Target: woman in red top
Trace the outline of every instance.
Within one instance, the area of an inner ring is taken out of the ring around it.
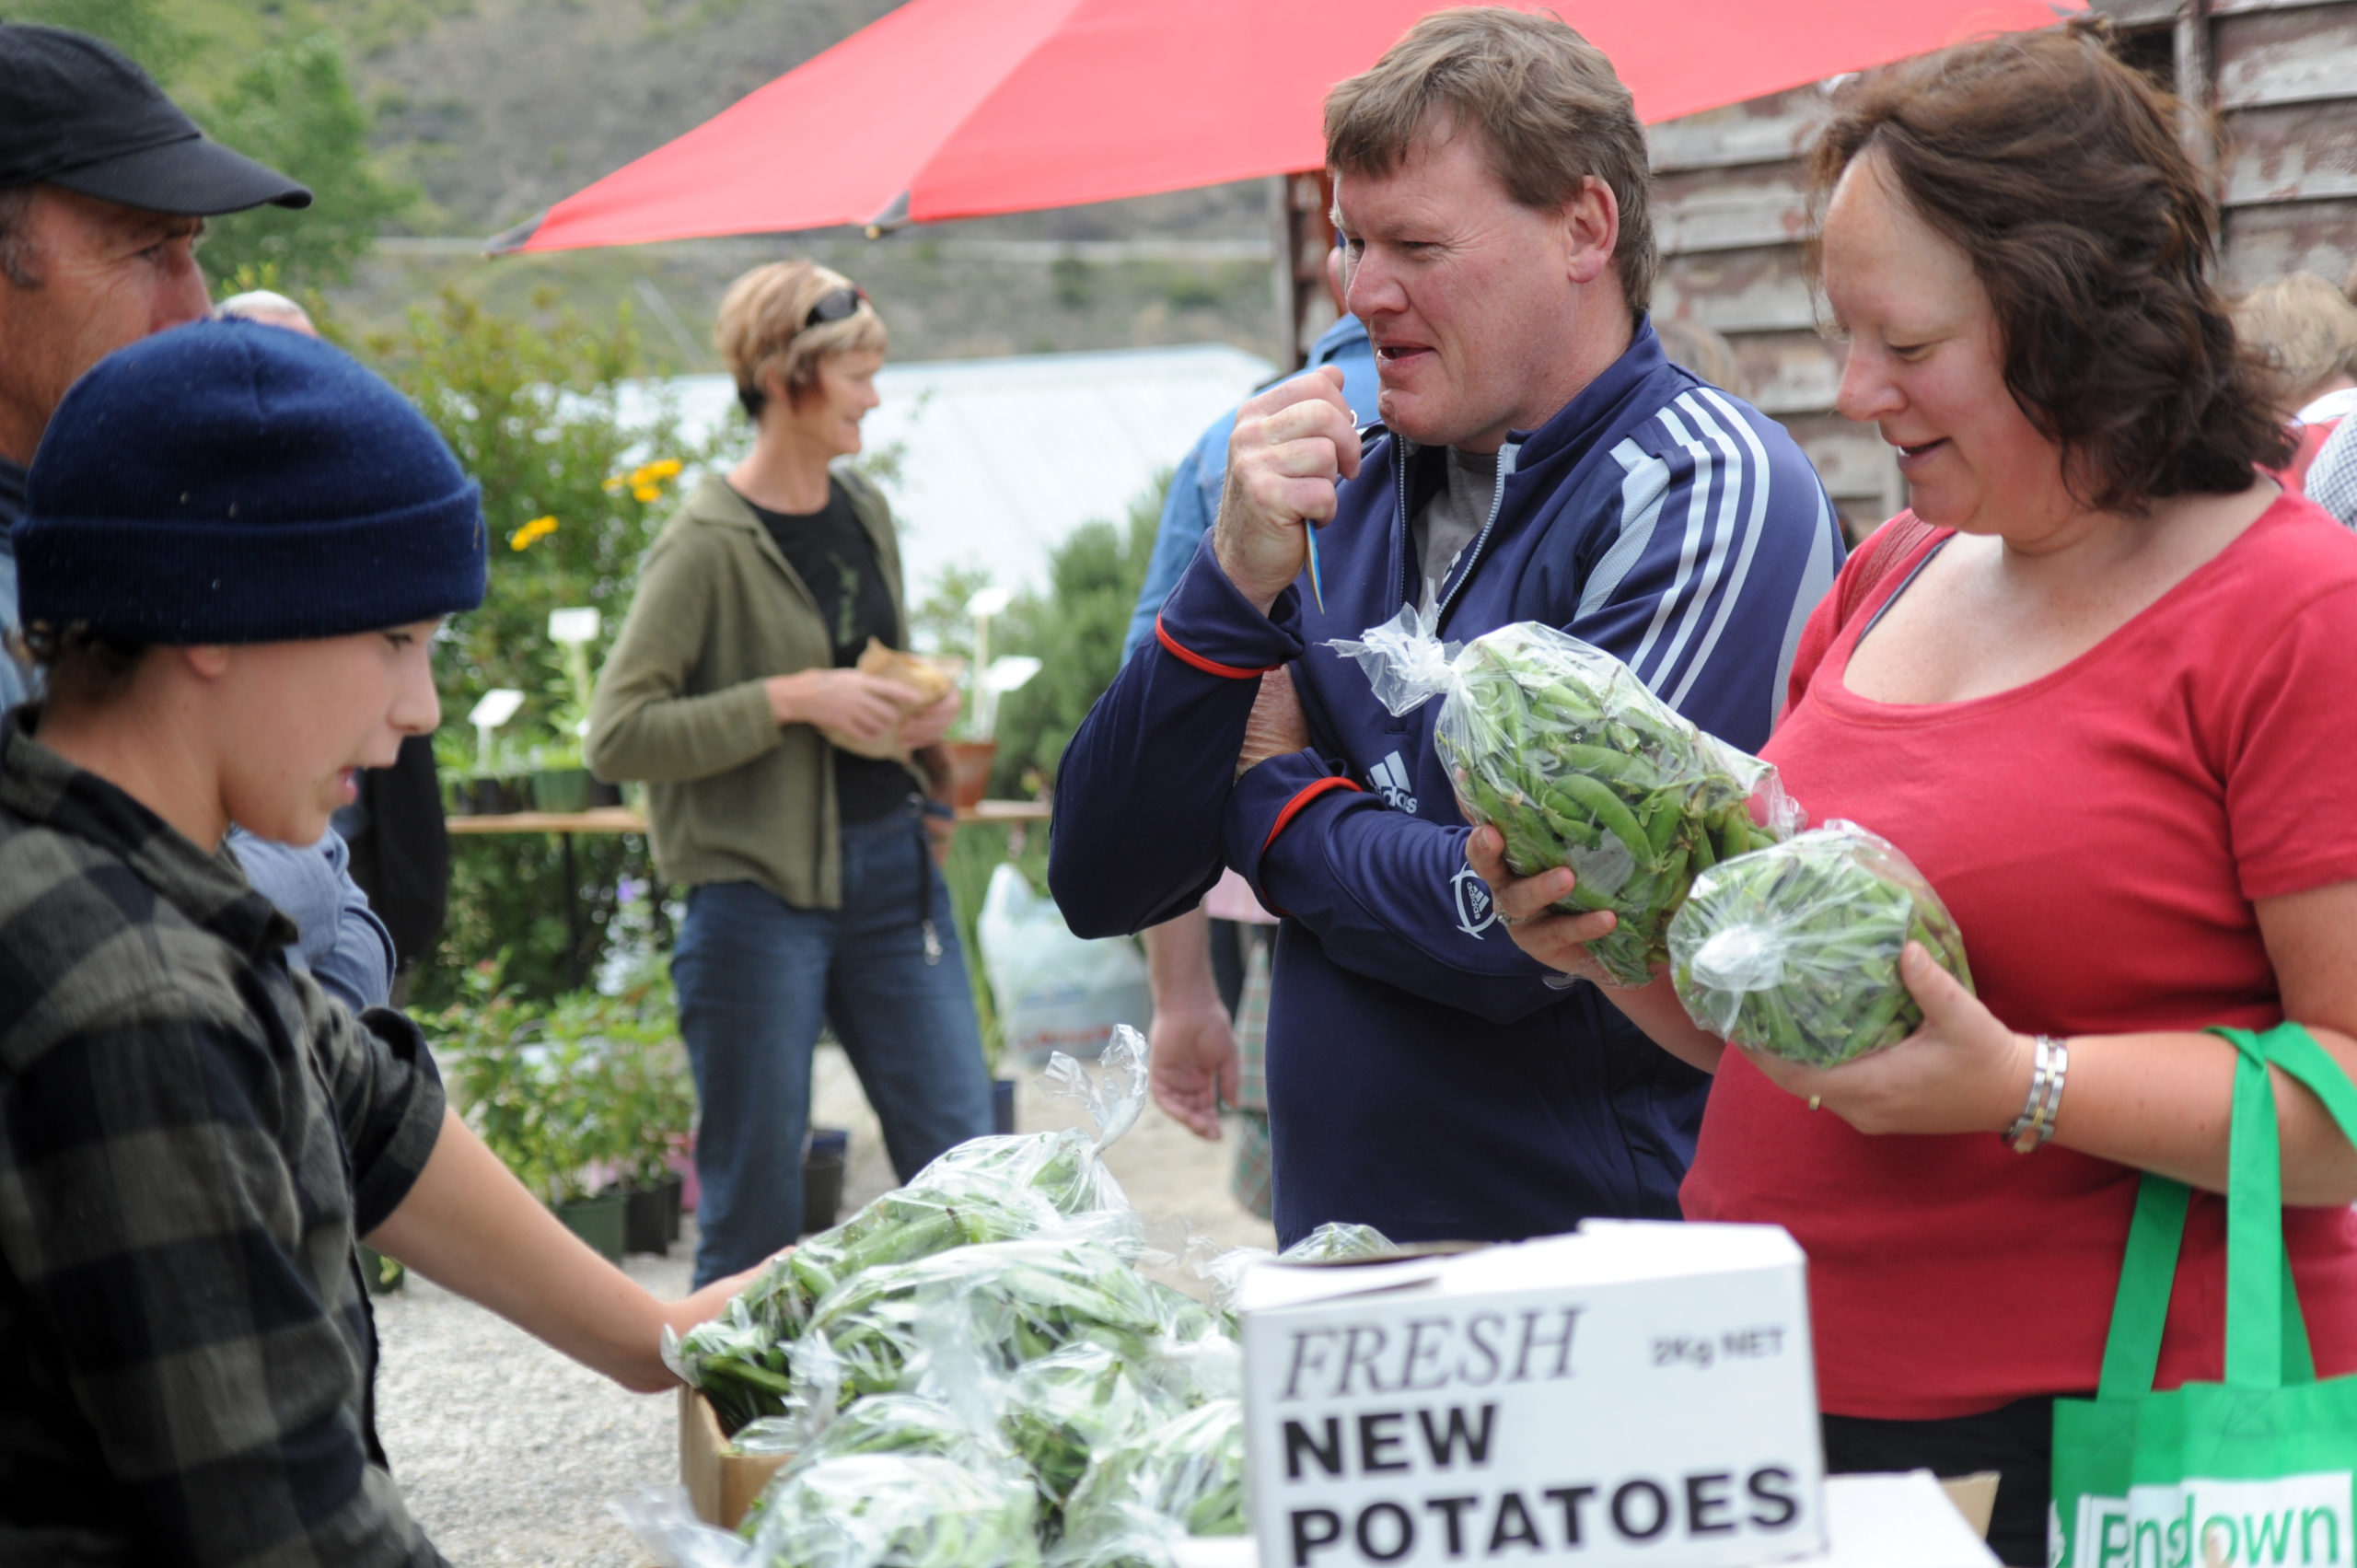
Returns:
[[[2173,107],[2083,31],[1967,46],[1869,80],[1816,149],[1824,296],[1851,344],[1839,405],[1898,447],[1922,537],[1895,560],[1864,548],[1806,630],[1787,712],[1766,752],[1814,819],[1852,819],[1896,842],[1939,890],[1964,929],[1978,1000],[1912,948],[1901,967],[1927,1023],[1896,1049],[1826,1072],[1728,1051],[1689,1021],[1666,982],[1608,994],[1666,1049],[1718,1073],[1682,1199],[1689,1218],[1782,1223],[1807,1249],[1829,1462],[1837,1469],[2003,1470],[1996,1543],[2007,1562],[2042,1562],[2052,1397],[2095,1386],[2139,1172],[2152,1169],[2214,1193],[2223,1182],[2235,1048],[2200,1028],[2300,1019],[2343,1064],[2357,1069],[2357,539],[2261,475],[2284,447],[2216,290],[2209,200],[2176,138]],[[2357,1371],[2357,1156],[2308,1093],[2280,1075],[2286,1225],[2320,1373]],[[2223,1202],[2200,1196],[2186,1239],[2163,1366],[2163,1385],[2222,1376]],[[1565,971],[1594,975],[1585,949],[1613,917],[1547,914],[1573,879],[1564,869],[1514,882],[1488,829],[1472,851],[1522,947]],[[1997,1135],[2025,1110],[2040,1034],[2068,1041],[2053,1145],[2023,1158]],[[1861,572],[1892,566],[1842,620]]]

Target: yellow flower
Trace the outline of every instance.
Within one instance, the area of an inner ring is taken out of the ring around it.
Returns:
[[[539,540],[553,533],[559,527],[558,520],[552,514],[533,519],[522,526],[508,538],[512,551],[521,552]]]
[[[663,482],[676,477],[683,469],[683,463],[678,459],[661,459],[639,465],[626,476],[615,475],[604,481],[604,487],[609,494],[620,494],[626,488],[635,500],[643,504],[650,504],[661,499]]]

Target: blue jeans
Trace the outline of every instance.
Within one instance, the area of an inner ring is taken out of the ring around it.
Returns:
[[[701,1110],[695,1158],[701,1189],[695,1286],[753,1265],[797,1238],[803,1209],[802,1158],[809,1111],[811,1057],[822,1020],[831,1024],[879,1119],[894,1168],[903,1182],[946,1149],[993,1131],[990,1084],[947,889],[930,860],[924,830],[913,808],[842,830],[842,908],[801,910],[749,881],[692,887],[671,966]],[[930,961],[920,911],[928,914],[939,947]]]

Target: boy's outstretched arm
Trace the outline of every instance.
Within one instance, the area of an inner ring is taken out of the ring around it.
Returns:
[[[679,1302],[661,1302],[568,1229],[528,1191],[453,1110],[446,1110],[435,1149],[408,1194],[366,1240],[370,1246],[505,1318],[560,1351],[636,1392],[657,1392],[678,1382],[660,1356],[661,1330],[667,1324],[679,1333],[714,1316],[749,1282],[752,1272],[715,1282]]]

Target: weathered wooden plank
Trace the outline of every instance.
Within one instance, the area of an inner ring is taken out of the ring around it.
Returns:
[[[2230,287],[2244,290],[2305,269],[2340,284],[2357,264],[2357,200],[2272,203],[2236,208],[2223,215],[2223,273]]]
[[[2216,106],[2223,111],[2269,105],[2348,99],[2357,90],[2357,3],[2342,0],[2336,4],[2249,12],[2216,18],[2212,28]]]
[[[2271,203],[2357,197],[2357,95],[2341,100],[2242,110],[2226,118],[2226,155],[2222,172],[2223,202],[2229,207]]]
[[[2093,0],[2090,8],[2110,18],[2114,25],[2122,29],[2165,25],[2175,20],[2180,9],[2180,0]]]
[[[1831,116],[1831,106],[1822,87],[1814,84],[1653,125],[1646,131],[1655,171],[1721,168],[1784,161],[1797,156],[1810,135]]]
[[[1783,164],[1671,172],[1655,179],[1653,209],[1657,244],[1666,255],[1799,242],[1805,233],[1809,216],[1798,164]]]
[[[2309,9],[2340,4],[2342,0],[2210,0],[2205,8],[2208,15],[2216,17],[2258,12]]]
[[[1845,353],[1841,345],[1811,331],[1736,333],[1728,338],[1742,373],[1739,391],[1763,412],[1780,418],[1827,413],[1835,406]]]
[[[1667,316],[1684,316],[1727,335],[1756,331],[1813,331],[1818,318],[1805,277],[1799,246],[1788,245],[1666,256],[1655,295],[1655,309]]]
[[[1887,492],[1893,476],[1891,450],[1872,426],[1856,424],[1830,413],[1818,415],[1794,415],[1780,420],[1813,463],[1829,493],[1837,497],[1882,498]]]

